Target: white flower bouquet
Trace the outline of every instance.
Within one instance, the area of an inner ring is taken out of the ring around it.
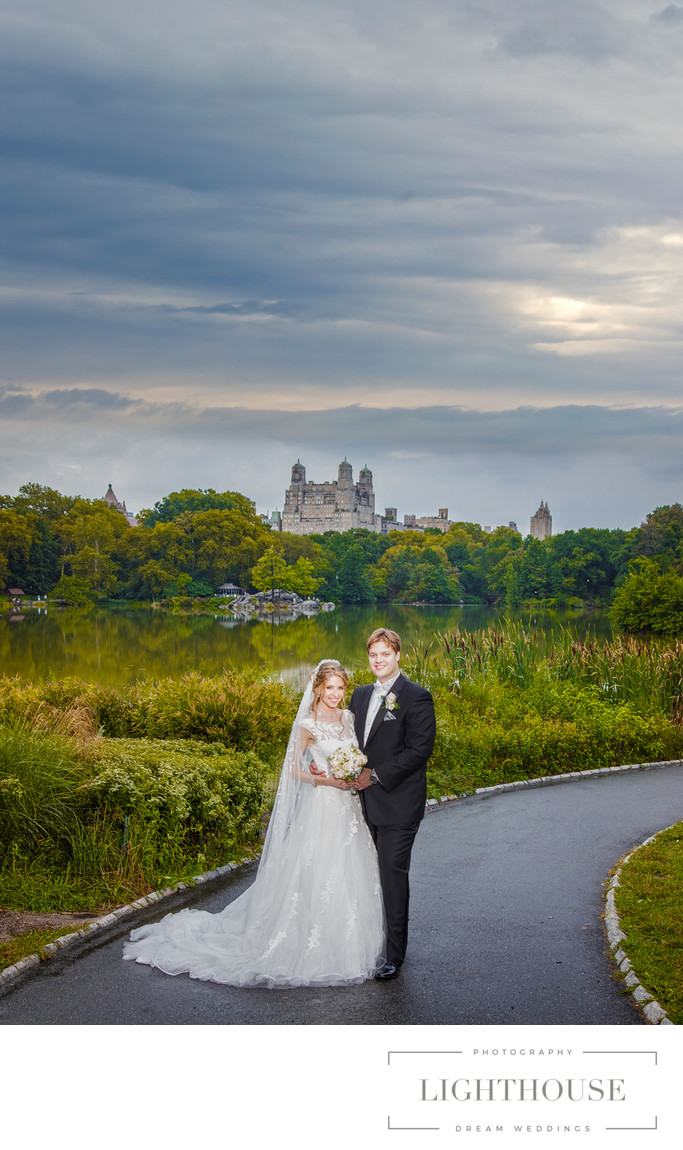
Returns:
[[[332,776],[338,779],[350,782],[356,779],[367,762],[367,758],[353,741],[340,745],[330,753],[329,760]]]

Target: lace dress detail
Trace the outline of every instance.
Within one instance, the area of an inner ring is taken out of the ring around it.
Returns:
[[[383,961],[384,935],[383,912],[376,851],[363,816],[358,796],[341,788],[301,785],[296,814],[281,845],[269,853],[252,886],[217,915],[189,908],[134,930],[124,948],[124,957],[159,968],[169,974],[188,973],[191,977],[237,986],[287,987],[357,983],[373,976]],[[330,775],[329,755],[341,745],[356,741],[352,714],[344,710],[340,723],[326,723],[307,718],[301,723],[314,737],[311,754],[317,766]]]

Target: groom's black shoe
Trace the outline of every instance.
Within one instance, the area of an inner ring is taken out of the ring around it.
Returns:
[[[383,981],[392,979],[398,976],[400,970],[400,966],[391,962],[385,962],[381,968],[376,972],[375,979]]]

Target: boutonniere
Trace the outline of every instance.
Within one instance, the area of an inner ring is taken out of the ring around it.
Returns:
[[[386,696],[383,697],[384,704],[387,711],[393,711],[399,709],[397,701],[396,696],[393,692],[389,692]]]

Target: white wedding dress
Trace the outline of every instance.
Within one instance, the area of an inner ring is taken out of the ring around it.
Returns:
[[[328,986],[361,982],[373,976],[383,962],[384,932],[383,911],[376,851],[363,816],[358,795],[330,786],[313,786],[300,752],[295,749],[297,786],[290,787],[285,813],[277,808],[283,786],[282,781],[271,820],[273,836],[267,839],[255,883],[219,914],[189,908],[132,931],[123,956],[158,968],[168,974],[188,973],[193,978],[242,987]],[[353,714],[343,710],[338,723],[321,722],[306,714],[297,721],[304,727],[314,736],[312,755],[316,764],[330,774],[329,756],[335,748],[355,743]]]

